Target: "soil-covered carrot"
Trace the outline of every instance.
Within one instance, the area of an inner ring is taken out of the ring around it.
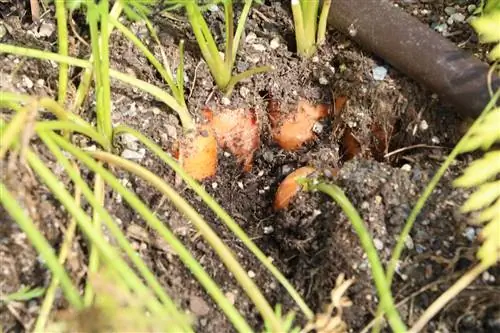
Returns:
[[[204,114],[215,134],[218,143],[222,148],[227,149],[237,158],[238,162],[242,164],[245,171],[250,171],[252,167],[254,153],[258,148],[260,144],[260,129],[255,111],[254,109],[245,109],[241,108],[237,109],[221,108],[214,111],[205,107]]]
[[[302,187],[297,181],[297,179],[306,177],[316,171],[314,167],[302,167],[289,174],[281,183],[279,186],[275,196],[274,205],[273,205],[275,210],[280,210],[286,208],[301,189]]]
[[[197,180],[202,180],[215,175],[217,168],[217,142],[212,128],[206,124],[198,126],[197,132],[187,134],[180,142],[179,153],[179,159],[185,171],[190,175]]]
[[[325,104],[313,104],[305,99],[300,98],[297,104],[288,112],[283,112],[282,107],[278,101],[271,99],[268,105],[268,111],[272,128],[274,140],[284,149],[291,151],[299,149],[305,144],[316,138],[316,136],[313,130],[314,125],[320,120],[328,116],[330,106]]]

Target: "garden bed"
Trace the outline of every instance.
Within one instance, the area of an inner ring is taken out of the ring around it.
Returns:
[[[185,70],[187,103],[193,117],[203,120],[203,107],[219,104],[232,108],[253,108],[261,131],[259,146],[254,155],[252,170],[245,172],[228,151],[220,150],[217,175],[202,182],[205,188],[239,224],[298,290],[316,313],[330,302],[330,294],[340,273],[356,279],[347,294],[354,304],[343,314],[350,329],[359,333],[372,319],[378,304],[368,262],[348,219],[329,197],[316,193],[300,193],[288,208],[277,212],[273,208],[274,195],[280,182],[295,169],[308,165],[323,171],[344,190],[366,221],[382,260],[386,263],[406,218],[431,177],[470,124],[469,120],[459,118],[433,94],[352,43],[346,36],[329,30],[326,43],[311,60],[300,60],[296,54],[290,10],[278,1],[266,1],[252,9],[235,67],[238,72],[255,65],[273,65],[273,72],[255,75],[237,85],[228,104],[218,93],[207,66],[202,59],[187,22],[159,16],[153,20],[173,68],[179,63],[177,48],[180,38],[186,38]],[[393,290],[404,321],[411,323],[476,260],[474,254],[478,245],[469,217],[458,212],[468,193],[451,187],[451,182],[462,172],[468,161],[465,157],[451,167],[416,221],[394,281]],[[195,314],[199,332],[229,332],[234,328],[169,248],[158,239],[120,196],[107,196],[106,204],[138,251],[179,305]],[[254,328],[263,326],[259,314],[214,253],[185,218],[148,185],[134,176],[118,173],[123,184],[135,191],[180,238]],[[124,156],[136,160],[171,184],[203,215],[232,250],[271,304],[281,303],[287,310],[295,305],[285,291],[193,192],[177,182],[174,172],[130,138],[126,137],[117,149]],[[449,304],[428,326],[428,332],[494,332],[500,326],[500,273],[497,268],[484,275]],[[182,132],[178,118],[163,105],[144,93],[112,81],[113,122],[135,128],[172,153]],[[2,210],[0,232],[0,294],[9,294],[25,286],[46,286],[50,276],[22,233]],[[63,208],[26,168],[1,163],[1,178],[22,202],[53,247],[60,246],[67,221]],[[277,99],[284,105],[296,103],[299,97],[331,105],[330,114],[315,126],[315,139],[297,151],[289,152],[280,148],[273,139],[268,110],[269,99]],[[441,32],[458,45],[482,57],[484,53],[470,27],[455,14],[469,15],[470,5],[477,5],[476,1],[446,1],[438,3],[425,1],[394,1],[407,11]],[[57,67],[48,62],[1,54],[0,59],[0,89],[33,94],[55,96],[57,89]],[[0,2],[2,25],[8,28],[2,42],[30,47],[51,49],[56,38],[53,12],[43,17],[43,29],[32,26],[25,7]],[[111,67],[161,87],[164,83],[143,55],[126,39],[115,31],[110,38]],[[33,301],[0,307],[0,320],[6,333],[30,328],[38,311],[39,301]],[[87,247],[81,238],[73,248],[67,267],[77,282],[85,277]],[[223,11],[208,12],[208,21],[222,44]],[[70,54],[86,58],[92,51],[72,34]],[[132,29],[162,59],[158,49],[149,39],[146,27],[135,23]],[[92,120],[95,105],[87,102],[80,116]],[[35,139],[31,144],[42,157],[51,155]],[[88,38],[86,29],[81,22],[76,26],[84,39]],[[73,88],[78,85],[79,71],[71,72]],[[56,305],[65,307],[60,296]]]

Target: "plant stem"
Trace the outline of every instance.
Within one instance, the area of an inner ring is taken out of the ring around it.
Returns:
[[[492,98],[485,108],[481,115],[478,117],[465,136],[460,140],[433,177],[418,200],[410,214],[399,236],[386,270],[386,274],[388,282],[391,286],[397,265],[405,246],[405,242],[411,231],[414,223],[416,219],[442,177],[451,164],[462,151],[464,144],[469,140],[469,133],[475,130],[487,114],[490,109],[496,105],[496,102],[500,96],[500,89]],[[381,320],[379,320],[375,326],[374,332],[380,331],[380,326]],[[383,311],[380,307],[377,311],[377,317],[383,313]]]
[[[90,277],[94,274],[98,272],[100,263],[98,250],[94,244],[90,242],[90,251],[87,268],[87,277],[84,295],[84,305],[89,306],[94,302],[94,293],[92,283],[90,283]],[[104,207],[105,184],[99,174],[95,174],[94,187],[94,196],[97,201],[98,205]],[[92,223],[96,233],[102,237],[101,226],[101,219],[97,209],[93,209],[93,214]]]
[[[160,236],[164,238],[181,260],[191,271],[208,293],[213,297],[214,301],[218,304],[234,325],[238,331],[245,332],[251,332],[251,329],[243,318],[234,307],[226,298],[218,286],[204,270],[200,263],[196,260],[180,241],[166,226],[163,222],[158,219],[142,201],[138,198],[136,194],[127,190],[110,172],[99,165],[89,155],[68,142],[59,136],[55,135],[50,136],[60,147],[69,152],[77,158],[95,173],[99,173],[106,183],[121,195],[126,202],[147,222],[149,226],[157,232]]]
[[[318,26],[316,42],[317,45],[321,45],[325,42],[326,36],[326,31],[327,21],[329,13],[329,10],[331,6],[331,0],[323,0],[322,10],[321,11]]]
[[[70,304],[76,309],[82,309],[83,303],[78,292],[64,268],[59,262],[52,247],[37,228],[31,219],[25,214],[24,210],[19,204],[6,187],[3,182],[0,182],[0,201],[9,215],[13,218],[26,235],[33,246],[43,259],[45,264],[50,270],[55,278],[59,279],[64,293]],[[57,186],[59,186],[60,182],[57,182]]]
[[[389,283],[386,278],[384,270],[379,258],[371,236],[358,212],[338,186],[321,183],[315,184],[309,181],[308,186],[311,190],[318,190],[328,195],[337,202],[349,219],[359,238],[361,244],[367,256],[370,263],[372,275],[375,283],[380,300],[380,305],[387,314],[388,319],[393,331],[397,333],[402,332],[406,332],[406,327],[399,315],[394,303]]]
[[[174,159],[151,140],[139,132],[124,126],[119,126],[115,128],[115,136],[125,133],[132,134],[180,176],[189,186],[226,225],[259,260],[273,275],[284,287],[300,308],[306,317],[310,320],[314,317],[314,313],[307,305],[298,293],[286,278],[272,263],[269,259],[258,247],[231,216],[221,207],[199,183],[186,173],[178,163]]]
[[[164,103],[178,113],[181,122],[185,131],[189,131],[195,129],[195,124],[187,109],[183,108],[176,100],[175,98],[163,90],[151,84],[115,70],[110,69],[110,76],[144,91],[149,93]],[[84,68],[91,68],[92,65],[87,61],[71,57],[68,57],[48,52],[24,48],[0,43],[0,53],[4,52],[18,55],[31,57],[40,59],[51,60],[58,62],[64,62],[76,66]]]
[[[53,277],[45,295],[45,297],[42,304],[34,327],[33,332],[43,332],[48,321],[49,317],[60,281],[58,277]],[[59,263],[63,266],[71,250],[71,248],[76,231],[77,224],[75,219],[72,217],[66,230],[59,254]],[[75,185],[75,192],[74,196],[76,204],[80,207],[81,201],[81,191],[79,186]],[[74,167],[75,171],[79,174],[80,173],[78,167],[75,162]]]
[[[57,21],[58,41],[58,52],[60,55],[67,56],[68,54],[68,36],[67,21],[65,1],[63,0],[55,0],[56,16]],[[66,96],[68,81],[68,65],[64,63],[60,63],[59,66],[58,94],[58,102],[63,106]]]
[[[260,291],[256,284],[251,280],[247,273],[240,264],[229,247],[222,241],[208,224],[186,200],[157,176],[145,168],[115,155],[103,152],[94,152],[91,156],[106,162],[120,167],[138,176],[152,185],[163,194],[170,199],[177,209],[183,213],[199,231],[214,250],[219,256],[227,268],[231,272],[253,302],[261,314],[265,321],[269,322],[274,332],[282,332],[281,323],[278,318],[274,315],[274,311]]]
[[[72,168],[70,163],[56,143],[59,139],[64,141],[68,152],[76,148],[68,142],[55,134],[45,133],[39,133],[39,137],[49,149],[58,161],[65,169],[68,175],[75,185],[79,186],[85,198],[89,203],[92,209],[97,211],[110,233],[116,241],[118,245],[122,248],[131,261],[159,299],[160,299],[166,308],[159,313],[166,313],[171,316],[179,327],[183,327],[185,333],[192,331],[177,309],[175,304],[164,290],[153,273],[147,266],[134,249],[123,233],[120,228],[113,220],[111,216],[100,203],[90,188],[75,170]],[[148,307],[153,310],[157,308],[155,304],[151,303]],[[145,289],[139,288],[135,287],[138,293],[143,293]],[[87,161],[95,165],[100,165],[94,160]]]
[[[232,61],[231,68],[233,67],[236,57],[238,49],[240,45],[240,41],[244,31],[246,21],[250,11],[253,0],[245,0],[245,4],[243,8],[240,16],[238,20],[236,32],[234,36],[232,55]]]
[[[256,74],[262,73],[274,70],[274,67],[270,66],[261,66],[259,67],[255,67],[250,69],[246,71],[233,76],[231,78],[226,88],[226,94],[225,92],[226,97],[230,96],[234,88],[237,83],[250,77]]]
[[[480,275],[490,267],[482,264],[478,264],[464,275],[442,294],[428,307],[413,326],[407,333],[417,333],[422,331],[427,323],[449,302],[454,298],[462,291],[466,288]]]
[[[82,126],[74,123],[70,121],[40,121],[35,124],[35,128],[40,131],[44,131],[57,130],[74,132],[82,134],[88,137],[92,140],[99,144],[103,149],[109,151],[111,147],[110,143],[99,133],[91,127]]]
[[[23,108],[18,112],[14,116],[3,131],[0,137],[0,160],[2,160],[7,152],[10,148],[17,140],[19,135],[23,130],[28,119],[29,111],[32,107],[27,106]]]

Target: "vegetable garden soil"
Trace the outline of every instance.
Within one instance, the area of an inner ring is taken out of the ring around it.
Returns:
[[[275,71],[254,76],[236,86],[229,103],[221,98],[185,21],[158,16],[153,19],[168,60],[174,68],[179,62],[177,46],[180,38],[187,38],[185,61],[186,95],[191,113],[202,122],[203,107],[254,108],[261,131],[261,142],[251,172],[243,172],[231,154],[220,149],[217,175],[203,182],[205,187],[273,261],[318,314],[328,302],[337,277],[342,274],[356,279],[346,294],[354,304],[343,313],[350,331],[358,332],[371,321],[378,305],[367,259],[347,218],[331,199],[318,193],[300,193],[286,210],[273,211],[274,193],[285,176],[300,166],[313,166],[342,187],[366,222],[385,265],[407,216],[432,176],[469,125],[471,120],[460,119],[431,93],[338,33],[329,30],[327,42],[312,60],[304,61],[296,57],[291,12],[279,1],[266,1],[252,9],[235,67],[238,72],[257,65],[273,65]],[[478,228],[471,225],[472,218],[458,212],[468,193],[452,187],[451,183],[472,159],[464,155],[447,172],[416,221],[396,274],[393,291],[404,321],[410,324],[444,291],[476,262]],[[199,332],[230,332],[232,326],[175,255],[115,193],[107,195],[106,205],[171,296],[197,317],[196,325]],[[254,327],[261,328],[262,323],[256,310],[209,246],[189,223],[160,195],[136,177],[116,171],[124,185],[134,190],[183,241],[235,305]],[[133,158],[175,186],[211,224],[229,246],[272,304],[282,303],[285,309],[298,310],[286,292],[205,205],[177,179],[171,170],[132,139],[125,137],[116,144],[116,152]],[[500,272],[498,267],[492,269],[453,300],[428,325],[427,332],[492,332],[500,330]],[[181,132],[179,121],[169,109],[141,91],[112,81],[114,124],[127,124],[152,138],[167,151],[172,151]],[[24,287],[47,286],[51,277],[23,234],[2,210],[0,228],[0,295],[10,294]],[[54,197],[24,165],[1,162],[1,178],[17,196],[52,245],[57,249],[61,244],[68,218]],[[294,152],[285,152],[272,141],[266,105],[271,97],[286,105],[296,103],[300,96],[312,102],[332,104],[329,117],[315,126],[316,140]],[[0,89],[55,97],[57,89],[57,66],[49,62],[28,59],[2,54],[0,58]],[[2,42],[57,51],[54,11],[43,16],[43,25],[35,27],[30,21],[29,8],[0,1],[1,24],[8,30]],[[159,86],[166,87],[154,69],[128,40],[114,32],[110,40],[112,67]],[[0,322],[6,332],[29,330],[39,310],[40,298],[29,302],[0,305]],[[445,8],[450,6],[467,15],[467,7],[476,1],[394,1],[426,23],[446,21]],[[481,57],[484,52],[471,29],[464,21],[449,26],[449,38]],[[74,279],[83,283],[88,248],[80,235],[66,264]],[[69,182],[38,140],[32,138],[31,145],[69,187]],[[207,12],[208,22],[223,43],[223,12]],[[73,56],[88,57],[91,50],[71,32],[70,51]],[[160,50],[150,38],[145,26],[135,23],[132,28],[161,60]],[[92,121],[95,106],[91,95],[80,113]],[[89,38],[82,17],[75,17],[76,28],[85,40]],[[373,70],[380,65],[389,69],[383,80],[375,80]],[[78,84],[80,71],[73,68],[70,94]],[[61,309],[66,305],[59,294],[56,303]],[[80,143],[91,148],[92,144],[81,139]],[[304,324],[304,318],[298,315],[298,323]]]

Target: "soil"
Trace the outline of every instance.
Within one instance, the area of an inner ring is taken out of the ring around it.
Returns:
[[[276,188],[288,173],[304,165],[314,166],[342,188],[366,222],[385,265],[406,218],[431,177],[471,121],[459,118],[434,95],[335,31],[329,31],[327,42],[310,61],[296,57],[291,18],[288,7],[278,1],[265,1],[252,10],[235,67],[237,72],[259,65],[273,65],[274,71],[254,76],[237,85],[227,107],[255,108],[261,128],[261,144],[255,155],[252,171],[245,173],[228,152],[221,151],[217,175],[203,183],[206,188],[278,267],[318,314],[328,302],[337,277],[342,273],[356,280],[347,294],[354,304],[343,314],[351,332],[360,332],[371,320],[378,304],[366,257],[346,216],[330,198],[318,193],[301,192],[286,211],[274,212],[272,205]],[[393,291],[404,321],[410,324],[444,291],[475,262],[478,228],[471,226],[471,217],[460,213],[459,208],[470,193],[452,187],[451,183],[472,159],[465,155],[453,164],[417,219],[396,274]],[[106,207],[119,222],[143,258],[179,305],[197,314],[197,330],[203,332],[231,332],[232,326],[179,260],[168,248],[156,242],[144,222],[115,193],[108,193]],[[134,190],[181,239],[250,323],[260,330],[263,324],[258,313],[206,242],[197,236],[197,232],[162,196],[136,177],[117,172],[123,184]],[[500,271],[497,266],[476,281],[429,323],[426,332],[493,332],[500,330]],[[238,257],[271,304],[281,303],[285,309],[298,310],[286,292],[190,189],[176,183],[174,172],[135,142],[117,142],[116,151],[120,154],[125,148],[136,152],[140,163],[175,186],[207,220]],[[179,62],[177,45],[181,37],[187,40],[185,59],[186,94],[190,112],[200,121],[203,107],[220,105],[222,101],[185,21],[156,16],[154,22],[172,68]],[[182,131],[177,117],[163,105],[141,91],[112,81],[113,124],[127,124],[153,139],[170,152]],[[295,104],[300,96],[316,103],[334,104],[345,97],[347,101],[343,109],[332,108],[332,114],[318,128],[317,139],[299,151],[285,152],[272,141],[266,106],[271,97],[286,106]],[[0,239],[0,295],[9,294],[23,287],[46,287],[50,281],[50,275],[20,229],[1,210]],[[68,218],[58,202],[24,164],[14,168],[6,160],[1,163],[1,178],[16,195],[50,243],[57,249],[61,244]],[[55,97],[57,90],[57,67],[49,62],[21,58],[2,54],[0,58],[0,89]],[[8,29],[1,42],[29,47],[55,50],[57,44],[53,7],[42,19],[53,32],[41,34],[41,27],[32,23],[26,4],[0,1],[1,24]],[[114,31],[110,39],[112,68],[131,74],[160,87],[166,87],[155,70],[130,42]],[[0,321],[5,332],[29,331],[37,315],[41,299],[0,305]],[[467,14],[467,7],[480,1],[445,0],[441,1],[394,1],[431,26],[446,19],[445,8],[451,6]],[[466,22],[450,25],[446,38],[482,57],[485,52]],[[83,239],[78,237],[67,265],[72,277],[83,284],[88,250]],[[69,183],[41,142],[34,138],[31,145],[65,183]],[[160,50],[149,37],[146,27],[135,22],[131,28],[161,60]],[[222,44],[223,12],[207,12],[208,21]],[[71,55],[88,58],[90,49],[71,32]],[[387,76],[379,82],[373,78],[372,68],[382,65],[389,69]],[[94,107],[91,94],[80,114],[92,121]],[[88,41],[88,33],[81,18],[75,17],[79,34]],[[78,85],[80,71],[72,70],[70,93]],[[56,305],[64,309],[65,303],[59,294]],[[299,315],[296,323],[304,325],[304,318]],[[2,117],[9,118],[8,113],[2,109]]]

